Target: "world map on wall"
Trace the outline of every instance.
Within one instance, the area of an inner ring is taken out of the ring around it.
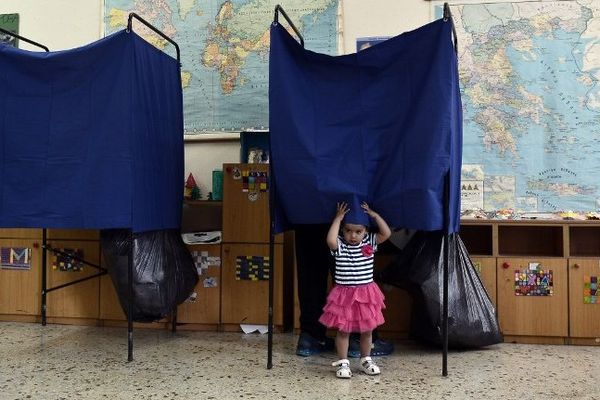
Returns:
[[[243,130],[268,128],[268,75],[269,29],[274,17],[275,5],[280,4],[303,36],[306,48],[316,52],[333,55],[337,54],[337,0],[231,0],[227,1],[171,0],[105,0],[105,29],[107,34],[125,28],[129,13],[134,12],[164,33],[178,44],[181,50],[182,78],[184,105],[184,127],[186,135],[208,132],[238,132]],[[133,30],[164,51],[175,56],[175,51],[169,43],[133,19]],[[281,14],[278,21],[289,27]]]
[[[600,1],[548,1],[544,2],[515,2],[455,5],[450,7],[457,31],[459,72],[464,116],[464,135],[462,185],[463,210],[478,208],[486,210],[512,209],[519,212],[594,211],[600,209],[600,41]],[[441,9],[436,7],[436,14],[441,16]]]

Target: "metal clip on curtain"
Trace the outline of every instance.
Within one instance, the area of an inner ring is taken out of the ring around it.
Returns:
[[[132,19],[135,18],[145,25],[160,36],[175,46],[177,57],[176,57],[180,67],[181,66],[180,57],[180,49],[177,43],[155,27],[135,13],[131,12],[128,18],[127,32],[132,32]]]
[[[457,41],[457,36],[455,27],[449,5],[446,1],[443,6],[443,17],[444,21],[450,21],[452,25],[452,30],[454,42],[454,48],[456,53],[458,52]]]
[[[0,32],[6,34],[7,34],[16,38],[38,47],[41,48],[47,52],[49,52],[49,51],[48,47],[26,38],[10,31],[0,28]]]
[[[443,6],[443,15],[444,21],[446,21],[452,17],[449,6],[450,5],[446,2]]]
[[[304,40],[302,36],[299,31],[288,16],[282,7],[278,4],[275,8],[274,15],[274,19],[273,23],[276,24],[278,23],[278,16],[279,12],[281,13],[298,37],[300,41],[300,43],[304,48]]]

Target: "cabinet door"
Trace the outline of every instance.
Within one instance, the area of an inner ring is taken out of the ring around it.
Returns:
[[[499,323],[504,335],[560,336],[568,337],[568,293],[566,260],[561,258],[506,258],[498,258],[497,265],[498,292],[497,294]],[[552,271],[552,295],[542,296],[532,296],[516,295],[516,274],[528,270],[535,267],[536,263],[545,271]]]
[[[496,259],[492,257],[470,257],[473,264],[480,277],[483,284],[492,302],[495,307],[497,305],[496,274]]]
[[[258,188],[256,183],[254,184],[255,190],[248,181],[252,179],[257,180],[266,179],[262,177],[251,177],[246,175],[267,174],[268,179],[269,168],[268,164],[224,164],[223,185],[223,242],[248,243],[269,243],[269,191]],[[276,238],[276,242],[282,243],[284,237],[280,233]]]
[[[268,295],[269,291],[268,280],[249,280],[246,272],[250,264],[258,269],[265,265],[266,260],[269,256],[269,245],[259,244],[222,244],[222,277],[221,300],[221,322],[225,324],[268,324]],[[282,274],[283,268],[283,252],[282,245],[275,245],[274,303],[273,318],[275,325],[283,325],[283,278]],[[236,278],[236,269],[241,272],[240,280]],[[250,257],[255,257],[254,261]]]
[[[107,320],[117,320],[122,321],[127,319],[119,300],[116,290],[109,274],[107,274],[101,277],[100,286],[100,312],[99,310],[100,319]]]
[[[178,306],[177,321],[183,323],[218,324],[219,320],[221,277],[221,245],[217,244],[210,245],[190,245],[188,247],[193,256],[199,270],[199,281],[194,289],[195,297],[194,301],[187,301]]]
[[[570,314],[570,336],[575,337],[596,338],[600,337],[600,296],[595,292],[598,285],[598,280],[600,277],[600,259],[569,259],[569,271],[570,293],[569,310]]]
[[[99,277],[81,282],[47,293],[47,317],[99,318]],[[60,264],[61,256],[48,253],[47,258],[47,287],[51,288],[96,274],[98,270],[91,266],[83,264],[82,270],[62,270]],[[53,241],[48,243],[54,248],[61,250],[66,249],[79,250],[85,260],[96,265],[100,264],[100,246],[98,241]]]
[[[36,315],[40,315],[41,297],[41,242],[38,240],[14,239],[0,239],[0,246],[9,252],[11,248],[17,251],[21,249],[31,249],[30,268],[24,268],[12,269],[1,266],[0,273],[0,314]]]
[[[380,288],[384,294],[386,307],[383,311],[385,322],[382,326],[378,327],[379,332],[387,337],[396,338],[404,338],[408,337],[409,333],[412,304],[412,299],[408,292],[400,288],[378,282]],[[375,254],[375,275],[387,267],[387,265],[395,260],[396,256],[382,251]]]

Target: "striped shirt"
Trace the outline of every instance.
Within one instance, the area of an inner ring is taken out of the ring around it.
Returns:
[[[346,243],[340,235],[337,240],[338,246],[336,250],[331,250],[331,254],[335,257],[335,270],[334,279],[336,284],[343,285],[361,285],[373,282],[374,253],[377,249],[376,233],[367,233],[360,244],[354,245]]]

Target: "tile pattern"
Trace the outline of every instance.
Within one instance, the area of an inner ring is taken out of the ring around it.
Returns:
[[[274,341],[273,369],[266,369],[266,335],[253,334],[179,331],[174,334],[166,330],[134,329],[134,362],[127,362],[127,329],[91,327],[0,322],[0,399],[137,399],[456,399],[579,399],[600,399],[600,347],[501,344],[480,350],[449,352],[449,377],[441,377],[441,352],[408,342],[397,343],[394,355],[376,359],[383,372],[378,378],[360,374],[356,367],[358,360],[351,360],[356,373],[351,380],[336,379],[330,363],[336,359],[334,353],[303,358],[294,355],[297,334],[275,334]]]

